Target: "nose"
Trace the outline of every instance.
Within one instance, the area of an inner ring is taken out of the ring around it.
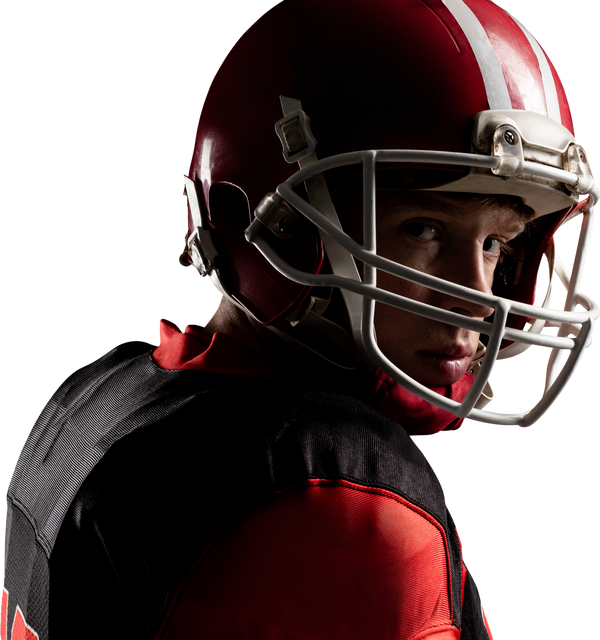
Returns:
[[[475,246],[470,248],[465,247],[458,251],[452,260],[446,262],[444,273],[436,274],[443,279],[464,286],[481,293],[492,294],[491,287],[493,280],[494,265],[486,261],[480,247]],[[494,312],[494,308],[481,303],[445,294],[441,307],[466,316],[481,319],[488,317]]]

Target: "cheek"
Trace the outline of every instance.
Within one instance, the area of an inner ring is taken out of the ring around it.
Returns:
[[[421,353],[432,349],[441,344],[447,344],[452,342],[452,335],[445,335],[449,332],[444,329],[444,325],[429,320],[417,315],[382,304],[376,304],[374,325],[378,347],[386,358],[406,374],[426,386],[441,386],[454,382],[454,378],[450,379],[446,376],[440,376],[439,372],[432,370],[431,365]]]
[[[392,261],[409,267],[421,272],[428,273],[439,258],[439,248],[438,243],[431,242],[422,246],[416,245],[404,238],[394,228],[387,233],[387,237],[383,234],[378,234],[377,249],[378,254]],[[387,274],[381,273],[382,277]]]
[[[436,294],[433,290],[381,271],[377,271],[377,286],[382,289],[402,296],[414,300],[425,302],[434,303],[434,298]]]
[[[424,318],[418,315],[381,303],[376,303],[375,310],[375,318],[374,323],[379,342],[388,338],[393,338],[394,342],[400,342],[404,341],[408,343],[414,342],[416,335],[423,324]]]
[[[425,334],[431,329],[430,321],[418,315],[378,302],[375,307],[375,319],[374,323],[377,337],[380,348],[390,356],[397,358],[400,353],[408,350],[417,343],[421,343]],[[416,301],[433,304],[436,293],[426,288],[379,271],[378,276],[378,287],[385,290]]]
[[[496,260],[484,266],[484,276],[490,292],[492,291],[492,287],[494,280],[495,271],[498,266],[498,261]]]

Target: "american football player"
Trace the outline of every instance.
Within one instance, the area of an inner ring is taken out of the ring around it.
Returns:
[[[284,0],[249,29],[225,59],[205,100],[186,186],[189,225],[180,261],[212,279],[224,298],[208,326],[180,329],[163,320],[160,346],[127,342],[69,378],[50,400],[26,444],[10,485],[6,570],[1,629],[4,638],[64,638],[84,627],[89,638],[385,638],[488,639],[492,637],[474,580],[465,565],[458,535],[434,472],[410,437],[457,429],[466,417],[484,423],[527,426],[539,419],[561,392],[588,344],[598,306],[581,291],[581,274],[597,192],[585,149],[576,140],[566,95],[552,63],[527,29],[489,0]],[[548,352],[544,395],[522,411],[492,410],[489,378],[498,360],[521,356],[530,347]],[[578,251],[571,269],[561,263],[552,244],[556,229],[582,220]],[[538,285],[540,266],[566,285],[565,303],[557,309]]]

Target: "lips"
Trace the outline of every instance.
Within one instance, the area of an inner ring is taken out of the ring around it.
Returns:
[[[435,373],[440,385],[448,385],[458,381],[464,376],[468,369],[473,355],[473,349],[467,346],[455,345],[451,345],[440,349],[423,351],[419,351],[418,355],[426,366]]]
[[[461,345],[453,344],[437,349],[423,350],[418,353],[426,355],[444,357],[454,359],[460,359],[466,357],[470,358],[473,354],[473,351],[471,347],[467,345]]]

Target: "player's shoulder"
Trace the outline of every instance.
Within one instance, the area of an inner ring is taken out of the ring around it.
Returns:
[[[63,411],[67,405],[80,403],[89,397],[88,392],[112,378],[119,377],[119,373],[136,362],[141,365],[145,363],[151,367],[151,354],[155,347],[147,343],[139,341],[133,341],[119,345],[92,362],[76,370],[64,380],[52,395],[46,405],[33,429],[35,431],[52,419],[58,410]]]
[[[169,412],[169,404],[177,404],[182,398],[193,395],[207,385],[198,385],[198,378],[207,377],[201,372],[162,369],[154,360],[152,355],[156,347],[145,342],[135,341],[119,345],[93,362],[76,371],[64,381],[50,399],[34,426],[32,434],[55,429],[62,430],[67,423],[70,430],[86,434],[86,440],[107,429],[113,429],[116,423],[127,421],[131,429],[140,426],[144,421],[140,416],[143,407],[159,404],[162,412]],[[134,412],[137,416],[134,422],[130,419]],[[117,436],[124,436],[124,431]]]
[[[297,460],[298,465],[305,464],[309,466],[314,477],[336,477],[398,492],[426,506],[442,519],[446,516],[443,493],[435,474],[425,457],[405,430],[359,395],[338,390],[322,390],[286,391],[282,389],[279,394],[269,400],[269,408],[265,412],[262,426],[274,459]]]

